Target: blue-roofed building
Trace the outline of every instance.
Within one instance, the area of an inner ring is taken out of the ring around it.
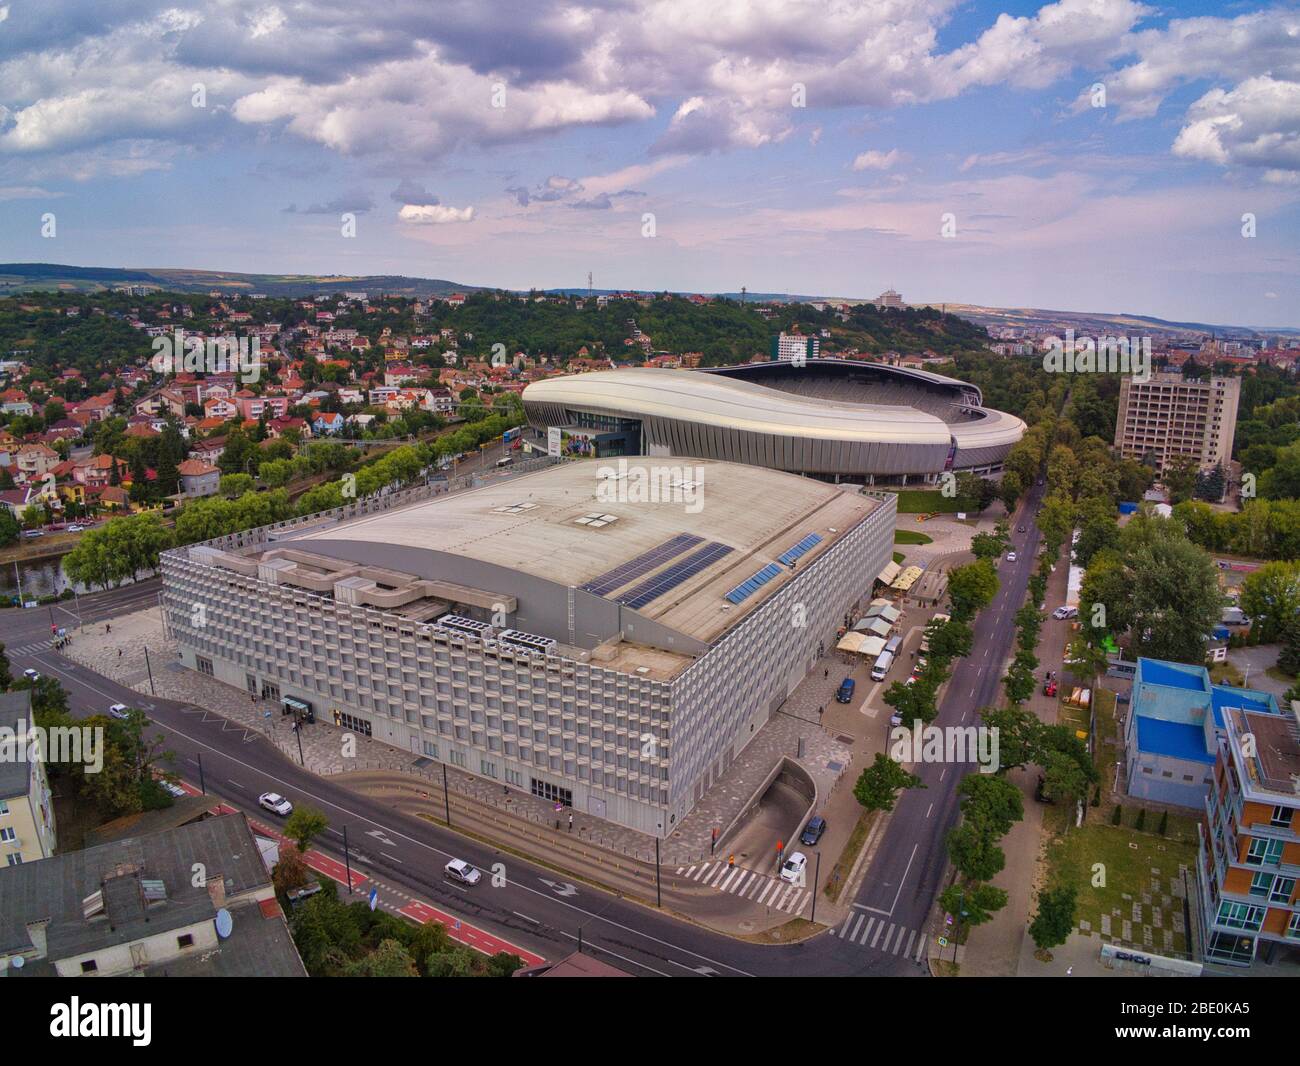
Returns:
[[[1212,781],[1218,738],[1224,734],[1224,709],[1230,708],[1263,714],[1278,714],[1282,712],[1274,695],[1260,691],[1213,684],[1206,667],[1139,658],[1132,687],[1129,717],[1125,724],[1127,793],[1135,798],[1203,810],[1206,792]]]

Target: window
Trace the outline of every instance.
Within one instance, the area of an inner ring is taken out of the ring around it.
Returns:
[[[190,934],[185,934],[177,937],[177,945],[178,949],[183,949],[192,947],[194,943],[193,936]]]
[[[10,866],[15,866],[21,864],[23,860],[22,859],[21,854],[15,852],[8,855],[7,858],[7,864]]]
[[[6,800],[0,800],[0,816],[7,816],[9,813],[9,808]]]
[[[13,827],[4,827],[0,829],[0,842],[8,843],[12,843],[16,841],[16,832]]]
[[[1249,844],[1246,864],[1258,866],[1278,864],[1282,858],[1284,841],[1280,840],[1268,840],[1260,838],[1252,838]]]
[[[533,795],[567,807],[572,807],[572,791],[536,778],[531,778],[531,791]]]
[[[1256,931],[1261,927],[1266,908],[1228,901],[1224,901],[1220,905],[1217,918],[1218,924],[1245,930]]]
[[[97,963],[93,960],[86,960],[81,963],[81,972],[84,974],[96,972],[97,968]]]
[[[1300,938],[1300,911],[1291,914],[1286,932],[1288,937],[1296,938]]]
[[[1251,896],[1268,897],[1274,885],[1275,875],[1261,872],[1253,875],[1249,891]]]
[[[214,676],[214,670],[212,661],[206,657],[196,656],[196,667],[199,672],[208,676]]]
[[[1291,808],[1279,805],[1273,808],[1270,820],[1270,825],[1274,827],[1285,828],[1291,828],[1292,812]]]
[[[1285,904],[1290,902],[1295,889],[1296,879],[1288,877],[1278,877],[1273,884],[1270,896],[1270,901]]]

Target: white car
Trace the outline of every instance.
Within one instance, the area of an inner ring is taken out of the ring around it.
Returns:
[[[119,703],[113,703],[108,710],[109,715],[117,719],[125,719],[129,718],[129,711],[126,705]]]
[[[1062,606],[1056,609],[1053,613],[1053,618],[1059,620],[1071,619],[1078,616],[1078,607]]]
[[[1009,551],[1006,556],[1006,560],[1013,563],[1017,561],[1017,553],[1014,551]]]
[[[259,795],[258,804],[265,809],[281,816],[288,816],[293,810],[292,804],[285,797],[273,792],[269,792]]]
[[[471,886],[477,884],[482,878],[481,872],[465,861],[457,859],[453,859],[444,867],[444,871],[449,879]]]
[[[780,876],[781,880],[796,884],[802,884],[807,864],[807,856],[801,852],[792,852],[781,867]]]
[[[72,524],[66,527],[66,532],[73,533],[77,533],[85,531],[86,527],[79,524]]]
[[[28,668],[23,671],[25,677],[32,682],[39,680],[41,676],[35,669]]]
[[[159,785],[167,792],[175,798],[182,798],[188,795],[181,786],[174,782],[164,779],[159,779]]]

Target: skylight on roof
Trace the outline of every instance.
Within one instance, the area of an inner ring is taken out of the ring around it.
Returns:
[[[619,520],[619,516],[605,513],[591,512],[574,520],[575,524],[583,525],[592,528],[599,528],[613,523]]]
[[[514,504],[497,507],[492,509],[494,513],[517,514],[525,512],[536,508],[538,504],[527,502],[514,503]]]

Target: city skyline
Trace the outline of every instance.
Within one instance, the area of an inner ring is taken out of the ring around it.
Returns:
[[[910,301],[1147,314],[1168,319],[1270,327],[1296,326],[1295,239],[1300,232],[1300,18],[1292,6],[1245,5],[1224,16],[1196,2],[1160,8],[1118,0],[1042,4],[915,4],[903,15],[882,5],[748,4],[699,12],[684,4],[491,7],[390,5],[381,20],[337,4],[132,5],[126,9],[12,1],[0,6],[0,216],[7,260],[303,274],[406,274],[499,288],[581,288],[592,271],[598,288],[716,292],[740,290],[867,298],[892,285]],[[355,237],[343,238],[344,214],[354,218]]]

